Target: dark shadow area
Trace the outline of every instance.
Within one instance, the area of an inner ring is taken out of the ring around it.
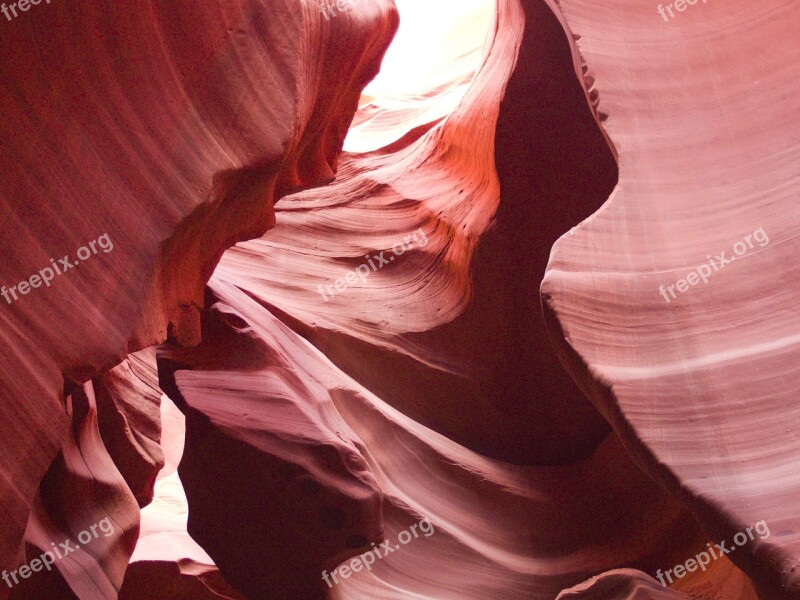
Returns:
[[[501,200],[494,227],[482,238],[473,263],[474,299],[461,321],[481,324],[462,333],[474,340],[465,346],[480,349],[480,355],[473,357],[474,368],[480,372],[480,390],[490,402],[524,425],[504,448],[485,448],[489,453],[520,462],[565,462],[587,455],[609,430],[605,423],[565,371],[552,348],[542,314],[539,293],[552,246],[558,238],[599,209],[613,191],[619,177],[615,159],[591,111],[574,69],[567,35],[545,2],[524,2],[526,26],[518,63],[508,86],[497,127],[495,160],[501,184]]]

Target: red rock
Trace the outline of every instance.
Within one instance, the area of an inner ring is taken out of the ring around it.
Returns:
[[[391,546],[425,516],[436,530],[375,561],[371,572],[362,571],[342,580],[333,593],[359,600],[387,595],[435,597],[455,593],[468,600],[494,597],[553,599],[561,589],[610,568],[632,564],[653,573],[660,564],[676,564],[704,541],[687,512],[632,464],[615,435],[609,436],[589,458],[576,465],[557,467],[520,467],[483,457],[406,417],[342,372],[315,348],[229,280],[216,274],[209,285],[214,296],[203,329],[203,344],[193,349],[164,349],[161,356],[162,384],[187,412],[188,436],[180,473],[186,485],[191,515],[189,531],[207,550],[229,581],[252,598],[267,588],[278,598],[306,598],[325,590],[321,569],[331,572],[339,562],[373,547],[367,542],[384,538]],[[338,506],[350,506],[344,532],[321,527],[323,507],[336,497]],[[371,498],[384,497],[380,510],[358,516],[356,499],[366,480]],[[327,462],[319,469],[326,445],[332,442],[354,460]],[[362,546],[346,549],[349,537],[362,536]],[[373,533],[363,527],[380,525]]]
[[[703,569],[698,568],[698,563],[689,564],[691,571],[682,570],[680,579],[672,571],[674,567],[661,567],[651,575],[631,569],[618,569],[603,573],[569,589],[562,591],[556,600],[601,599],[629,599],[649,598],[666,600],[670,598],[702,598],[726,600],[758,600],[759,596],[756,592],[749,578],[728,559],[724,557],[712,561]],[[701,552],[706,549],[701,544],[694,552]],[[688,563],[684,559],[680,558],[681,563],[685,568]],[[689,552],[685,557],[698,556]]]
[[[556,600],[669,600],[688,599],[690,596],[670,590],[644,574],[633,570],[617,570],[605,573],[559,594]]]
[[[33,599],[50,597],[70,598],[74,595],[83,600],[115,598],[139,534],[139,513],[136,500],[103,444],[98,424],[97,407],[92,384],[88,383],[81,388],[70,388],[66,397],[66,412],[71,425],[61,451],[41,482],[27,526],[24,557],[19,563],[34,569],[25,580],[20,566],[19,583],[12,586],[12,598]],[[50,552],[51,569],[42,566],[36,571],[33,561],[42,559],[45,552]]]
[[[3,25],[0,46],[4,65],[0,73],[0,158],[5,166],[0,189],[0,252],[7,258],[1,283],[12,286],[49,266],[51,258],[74,255],[85,244],[107,234],[114,250],[101,252],[2,309],[2,345],[9,350],[0,367],[0,419],[9,425],[0,438],[3,476],[0,480],[0,569],[17,567],[18,553],[36,490],[62,445],[68,425],[62,394],[64,378],[81,384],[120,363],[128,353],[164,341],[169,334],[183,344],[197,343],[204,287],[223,251],[239,240],[260,235],[274,223],[273,199],[295,188],[316,185],[331,177],[362,88],[374,75],[398,21],[391,0],[377,0],[351,17],[326,22],[313,3],[202,0],[178,11],[171,5],[106,5],[82,0],[44,5]],[[139,465],[123,465],[135,488],[148,482]],[[115,587],[121,580],[121,571],[109,583]],[[147,490],[136,489],[141,500],[147,499]],[[336,64],[336,69],[319,69],[320,64]]]
[[[613,187],[614,162],[586,104],[584,92],[571,74],[572,56],[560,23],[544,5],[532,8],[526,31],[521,10],[514,2],[500,3],[500,29],[490,29],[485,60],[457,111],[416,140],[367,155],[345,155],[335,183],[284,198],[276,208],[279,223],[265,238],[244,243],[226,254],[216,272],[223,278],[234,272],[248,292],[288,315],[292,326],[330,357],[338,366],[405,414],[478,452],[517,463],[565,463],[588,455],[608,431],[608,426],[566,374],[551,350],[550,341],[536,298],[551,246],[576,215],[587,216]],[[540,185],[545,193],[558,193],[573,181],[575,162],[584,163],[585,180],[563,200],[576,203],[552,218],[552,206],[529,199],[532,186]],[[388,261],[392,247],[417,231],[419,238],[390,265],[374,271],[370,259],[384,250]],[[340,292],[324,290],[365,264],[370,276]],[[507,182],[502,204],[495,162]],[[519,46],[524,45],[524,60],[511,78]],[[544,77],[550,84],[534,96],[530,91]],[[554,126],[553,133],[538,138],[529,132]],[[529,238],[533,228],[542,240]]]
[[[11,569],[105,518],[116,529],[13,590],[11,599],[72,598],[88,599],[401,598],[544,600],[582,598],[798,599],[798,415],[792,393],[795,180],[788,180],[800,147],[793,129],[797,10],[780,2],[697,4],[670,22],[660,22],[656,5],[500,0],[479,62],[476,32],[486,26],[487,9],[474,7],[476,19],[457,31],[441,58],[413,44],[394,48],[412,65],[365,91],[398,24],[392,0],[374,0],[335,18],[323,18],[316,3],[202,0],[190,7],[101,5],[82,1],[41,6],[2,27],[0,246],[6,258],[0,283],[14,285],[57,257],[107,233],[115,246],[1,310],[0,439],[0,569]],[[658,289],[757,230],[771,240],[666,303]],[[653,576],[761,521],[772,536],[749,540],[730,556],[663,588]],[[392,552],[347,577],[338,567],[384,543]],[[420,5],[434,27],[449,7],[441,0],[436,10]],[[423,520],[436,531],[400,541]],[[156,365],[150,347],[169,338]],[[324,581],[335,568],[342,580],[331,590]]]
[[[641,466],[691,509],[713,540],[728,540],[763,520],[772,532],[770,538],[749,540],[729,557],[753,578],[759,593],[768,598],[800,598],[800,518],[796,500],[800,494],[800,415],[794,366],[800,353],[793,333],[800,324],[793,297],[800,280],[797,268],[797,196],[800,186],[792,170],[800,158],[796,121],[800,106],[796,90],[798,6],[776,1],[699,3],[667,23],[656,13],[656,3],[628,3],[612,11],[604,3],[562,0],[568,30],[580,38],[575,45],[585,58],[608,136],[620,163],[619,183],[603,208],[564,235],[554,247],[542,289],[553,333],[566,364]],[[665,299],[658,287],[673,285],[693,270],[695,282]],[[722,252],[737,262],[710,264]],[[703,264],[711,274],[702,282],[696,269]],[[733,247],[741,241],[746,251],[736,258]]]
[[[136,582],[129,587],[124,585],[119,596],[120,600],[193,600],[247,600],[223,579],[216,568],[201,564],[196,564],[184,559],[180,563],[170,561],[158,562],[142,561],[134,563],[129,567],[126,581]]]
[[[322,590],[321,573],[382,539],[381,492],[345,421],[336,412],[323,382],[298,375],[297,366],[304,357],[302,351],[289,348],[279,326],[266,327],[258,320],[260,308],[232,286],[215,286],[219,298],[207,315],[201,346],[191,350],[165,349],[159,356],[160,384],[186,415],[186,446],[179,472],[190,504],[189,533],[204,547],[230,583],[249,597],[261,597],[267,589],[274,598],[298,599],[317,597]],[[209,487],[209,478],[219,483]]]
[[[98,404],[98,416],[100,429],[104,444],[115,464],[120,470],[128,486],[136,497],[140,507],[147,505],[152,499],[156,477],[164,465],[164,453],[160,444],[161,433],[160,402],[162,393],[158,385],[155,366],[155,351],[147,350],[131,355],[118,366],[94,380],[94,389]]]

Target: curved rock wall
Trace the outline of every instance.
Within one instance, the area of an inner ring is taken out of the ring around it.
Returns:
[[[800,133],[792,125],[800,111],[795,88],[798,48],[793,38],[800,8],[798,2],[750,2],[697,3],[666,22],[649,3],[614,2],[614,9],[581,0],[564,0],[562,8],[599,94],[599,110],[609,116],[603,124],[619,156],[619,183],[603,208],[561,238],[554,246],[542,292],[565,362],[643,469],[689,507],[713,540],[726,540],[764,520],[772,533],[735,548],[729,559],[753,576],[765,598],[800,598],[800,512],[797,498],[800,491],[800,423],[792,365],[795,352],[793,294],[798,282],[797,166],[800,162]]]
[[[7,258],[0,269],[0,457],[0,569],[18,573],[63,540],[82,546],[15,585],[0,586],[0,598],[354,600],[426,598],[444,600],[614,598],[798,599],[798,417],[793,398],[796,165],[800,143],[794,123],[798,1],[645,4],[638,0],[502,0],[464,5],[470,13],[413,85],[400,85],[415,69],[386,68],[397,84],[370,87],[399,23],[393,0],[341,0],[349,9],[310,2],[240,0],[102,5],[82,1],[34,5],[1,27],[0,246]],[[697,563],[723,539],[733,551],[702,565]]]

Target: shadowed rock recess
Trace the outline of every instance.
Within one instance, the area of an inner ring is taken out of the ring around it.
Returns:
[[[800,394],[798,316],[800,101],[796,93],[800,0],[654,3],[632,0],[399,0],[147,0],[131,5],[78,0],[32,4],[24,0],[0,6],[0,252],[0,600],[524,600],[633,599],[800,600]]]

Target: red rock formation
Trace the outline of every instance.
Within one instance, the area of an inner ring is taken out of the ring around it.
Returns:
[[[191,517],[188,531],[204,546],[229,580],[250,597],[311,598],[327,589],[321,574],[347,558],[374,549],[370,543],[382,539],[397,547],[400,535],[423,517],[429,517],[436,532],[376,561],[371,571],[355,574],[334,587],[333,597],[363,599],[392,594],[478,599],[503,595],[512,598],[554,598],[561,589],[614,566],[634,564],[653,573],[661,562],[676,563],[703,539],[688,514],[630,463],[617,439],[611,435],[586,462],[564,467],[517,467],[482,457],[407,418],[336,368],[328,359],[242,291],[215,275],[202,344],[194,350],[168,350],[161,359],[162,384],[187,412],[187,444],[180,472],[187,489]],[[378,499],[377,490],[384,492],[381,511],[357,512],[365,500]],[[321,462],[332,443],[340,458]],[[343,510],[340,524],[332,519],[331,504]]]
[[[188,507],[185,494],[177,473],[177,468],[184,451],[185,417],[165,395],[162,399],[161,411],[164,433],[165,467],[158,474],[153,502],[142,510],[141,532],[138,543],[127,570],[120,594],[120,600],[139,600],[146,595],[149,600],[165,600],[173,598],[192,600],[243,600],[244,596],[231,587],[222,577],[213,561],[201,547],[187,533]],[[151,372],[155,375],[155,364]]]
[[[115,464],[120,470],[130,490],[134,493],[140,507],[147,505],[152,500],[155,481],[158,473],[164,467],[164,453],[160,444],[161,418],[159,407],[162,393],[155,375],[155,354],[151,349],[129,355],[123,363],[94,380],[94,390],[97,401],[99,425],[104,444]]]
[[[689,598],[689,596],[672,591],[640,573],[632,570],[618,570],[608,572],[563,592],[557,596],[557,600],[635,600],[639,599],[658,600],[676,600]]]
[[[78,3],[43,5],[3,26],[0,78],[0,156],[7,167],[0,184],[2,283],[18,287],[0,311],[1,365],[0,569],[14,569],[102,521],[114,529],[12,590],[11,599],[440,599],[705,598],[745,600],[798,598],[797,415],[791,397],[793,241],[790,171],[800,146],[791,127],[795,5],[701,4],[662,22],[655,7],[623,2],[497,0],[484,48],[474,35],[487,25],[488,8],[469,3],[476,18],[455,29],[447,53],[421,67],[394,69],[360,98],[399,23],[392,0],[372,0],[331,17],[312,1],[202,0],[180,10],[159,0],[132,7]],[[666,588],[654,577],[761,521],[772,531]],[[23,293],[17,282],[106,233],[107,244],[51,284]],[[760,229],[767,241],[719,271],[706,260]],[[658,290],[703,263],[714,281],[675,292]],[[368,553],[379,557],[366,569],[352,566]],[[339,154],[355,112],[347,147],[358,153]]]
[[[257,305],[241,310],[241,292],[233,290],[237,304],[226,294],[223,301],[214,304],[203,330],[203,343],[195,350],[166,352],[159,360],[161,385],[186,413],[186,446],[179,473],[187,494],[190,510],[189,531],[221,568],[227,579],[250,598],[268,597],[294,599],[318,597],[321,573],[382,539],[381,491],[358,448],[358,441],[330,403],[330,397],[321,383],[296,372],[304,356],[284,346],[277,323],[258,318]],[[209,477],[222,485],[208,486]]]
[[[256,406],[276,404],[282,414],[298,413],[291,423],[301,423],[320,410],[344,420],[347,439],[353,440],[384,493],[383,522],[385,539],[392,542],[422,515],[430,516],[440,533],[376,564],[373,572],[352,576],[334,589],[335,598],[372,598],[385,594],[470,598],[554,598],[561,589],[614,566],[635,565],[654,573],[658,565],[677,563],[705,539],[678,505],[634,468],[614,436],[610,436],[581,463],[571,467],[514,467],[482,457],[406,417],[368,389],[379,383],[394,396],[430,391],[429,382],[443,376],[433,349],[427,349],[408,329],[427,331],[455,319],[466,301],[451,287],[465,277],[469,247],[452,220],[460,218],[480,235],[488,224],[497,199],[495,189],[480,182],[493,179],[492,159],[463,152],[456,134],[472,114],[497,114],[504,80],[495,74],[516,50],[521,14],[514,3],[500,4],[498,35],[489,45],[487,60],[463,109],[418,138],[369,157],[347,157],[335,183],[321,192],[311,190],[281,200],[278,225],[261,239],[228,251],[210,284],[215,298],[200,348],[165,354],[163,384],[195,419],[198,431],[225,431],[218,444],[227,448],[236,437],[267,450],[251,460],[268,461],[281,446],[262,446],[269,433],[286,441],[285,424],[260,417]],[[243,538],[239,515],[212,518],[232,510],[240,497],[258,498],[279,515],[311,501],[298,500],[288,506],[266,494],[259,480],[243,484],[239,472],[214,471],[234,492],[222,495],[193,484],[188,501],[201,503],[200,535],[212,537],[213,556],[227,574],[243,560],[238,545],[220,530],[233,526],[237,543]],[[415,246],[364,279],[346,280],[346,273],[409,234]],[[384,230],[368,245],[358,223],[378,224],[368,217],[392,209],[397,216],[390,234]],[[207,470],[208,450],[189,446],[182,469],[194,479]],[[272,576],[284,576],[284,586],[270,588],[281,597],[300,582],[284,575],[297,566],[271,563]],[[265,575],[249,567],[231,576],[254,589]],[[442,173],[466,176],[464,186],[430,188]],[[417,379],[398,377],[401,356],[415,356]],[[445,316],[413,298],[418,289],[448,307]],[[303,536],[294,536],[293,554],[318,556]],[[318,289],[339,277],[346,283],[324,300]],[[494,128],[473,128],[475,137],[491,142]],[[268,364],[281,375],[268,380],[262,373]],[[325,440],[325,430],[295,425]],[[499,418],[491,423],[499,427],[517,426]],[[312,447],[299,453],[314,464]],[[461,411],[453,423],[469,426]],[[413,237],[416,227],[425,225],[424,236]],[[439,404],[436,414],[447,416],[451,411]],[[287,389],[284,380],[305,382]],[[325,591],[323,580],[317,573],[316,584]],[[301,575],[313,583],[313,570]],[[290,481],[282,481],[277,489],[290,488]],[[307,232],[325,231],[310,240]],[[280,527],[272,526],[271,534],[281,535]],[[319,348],[313,350],[298,332]]]
[[[339,366],[404,413],[475,450],[514,462],[565,462],[588,454],[607,432],[607,426],[558,364],[535,299],[551,244],[571,224],[600,204],[612,187],[615,173],[612,157],[595,125],[583,91],[569,69],[573,61],[566,36],[554,15],[544,6],[533,8],[527,32],[518,6],[500,3],[502,28],[487,42],[486,57],[462,103],[452,115],[415,142],[396,145],[374,154],[343,157],[338,179],[329,186],[284,198],[278,207],[279,225],[269,236],[227,253],[217,273],[248,272],[247,291],[287,314],[296,330],[312,341]],[[563,194],[562,202],[575,202],[549,224],[551,208],[527,197],[534,185],[547,195],[565,189],[574,179],[575,163],[581,164],[582,184]],[[373,272],[368,259],[384,250],[388,261],[393,246],[419,230],[418,238],[389,266]],[[320,292],[364,263],[372,274],[345,290]],[[511,81],[513,94],[506,96],[499,135],[494,124],[525,33],[524,61]],[[494,159],[509,182],[502,207]],[[550,84],[536,96],[529,90],[545,77]],[[536,229],[541,239],[531,242],[526,232]],[[551,126],[554,133],[537,134]],[[464,418],[476,412],[481,419]],[[390,210],[392,221],[382,218]]]
[[[800,110],[796,87],[798,5],[779,1],[703,3],[665,23],[651,3],[621,2],[615,11],[594,1],[562,0],[566,22],[590,68],[587,77],[599,95],[599,110],[609,116],[603,125],[619,156],[620,182],[603,208],[561,238],[554,247],[542,291],[564,362],[643,468],[690,508],[714,540],[726,540],[764,520],[772,535],[739,546],[729,557],[752,577],[766,598],[800,598],[800,514],[796,508],[800,489],[800,417],[792,365],[799,353],[793,331],[799,325],[792,297],[798,283],[796,199],[800,184],[791,169],[800,162],[800,142],[793,119]]]
[[[69,390],[66,396],[66,413],[70,421],[67,437],[60,452],[41,482],[25,532],[25,550],[23,563],[42,575],[27,579],[21,568],[19,578],[12,589],[11,598],[30,600],[48,597],[71,598],[73,593],[81,600],[115,598],[140,531],[136,500],[103,444],[98,423],[97,405],[91,381],[82,387]],[[37,570],[34,560],[48,564],[45,553],[50,553],[48,568],[40,564]]]
[[[562,592],[556,600],[601,599],[620,599],[649,598],[666,600],[670,598],[704,598],[726,600],[758,600],[759,596],[754,589],[749,578],[726,558],[723,557],[708,564],[705,569],[699,569],[697,564],[691,565],[692,570],[679,579],[665,573],[669,568],[659,568],[654,574],[657,579],[640,571],[629,569],[610,570]],[[695,552],[705,550],[702,544],[696,548]],[[684,556],[697,556],[690,551]]]
[[[181,343],[197,343],[203,287],[224,250],[237,241],[262,234],[273,222],[272,201],[291,189],[320,183],[331,176],[362,87],[373,77],[398,21],[391,0],[378,0],[349,17],[326,22],[314,2],[201,1],[177,10],[171,2],[102,5],[86,1],[47,4],[2,24],[0,86],[0,154],[5,170],[0,186],[0,250],[7,259],[1,275],[4,289],[17,286],[0,313],[2,346],[9,349],[0,365],[0,420],[7,425],[0,439],[3,476],[0,480],[0,570],[19,566],[18,553],[37,489],[66,437],[69,420],[63,405],[64,379],[83,382],[120,362],[129,352],[165,340],[168,332]],[[43,285],[41,273],[33,290],[17,285],[65,256],[71,265],[79,248],[107,233],[106,248]],[[141,486],[141,464],[128,471],[132,485]],[[125,562],[114,565],[111,587],[120,583]],[[90,506],[73,515],[81,521],[94,511]],[[9,590],[0,585],[0,599]]]

